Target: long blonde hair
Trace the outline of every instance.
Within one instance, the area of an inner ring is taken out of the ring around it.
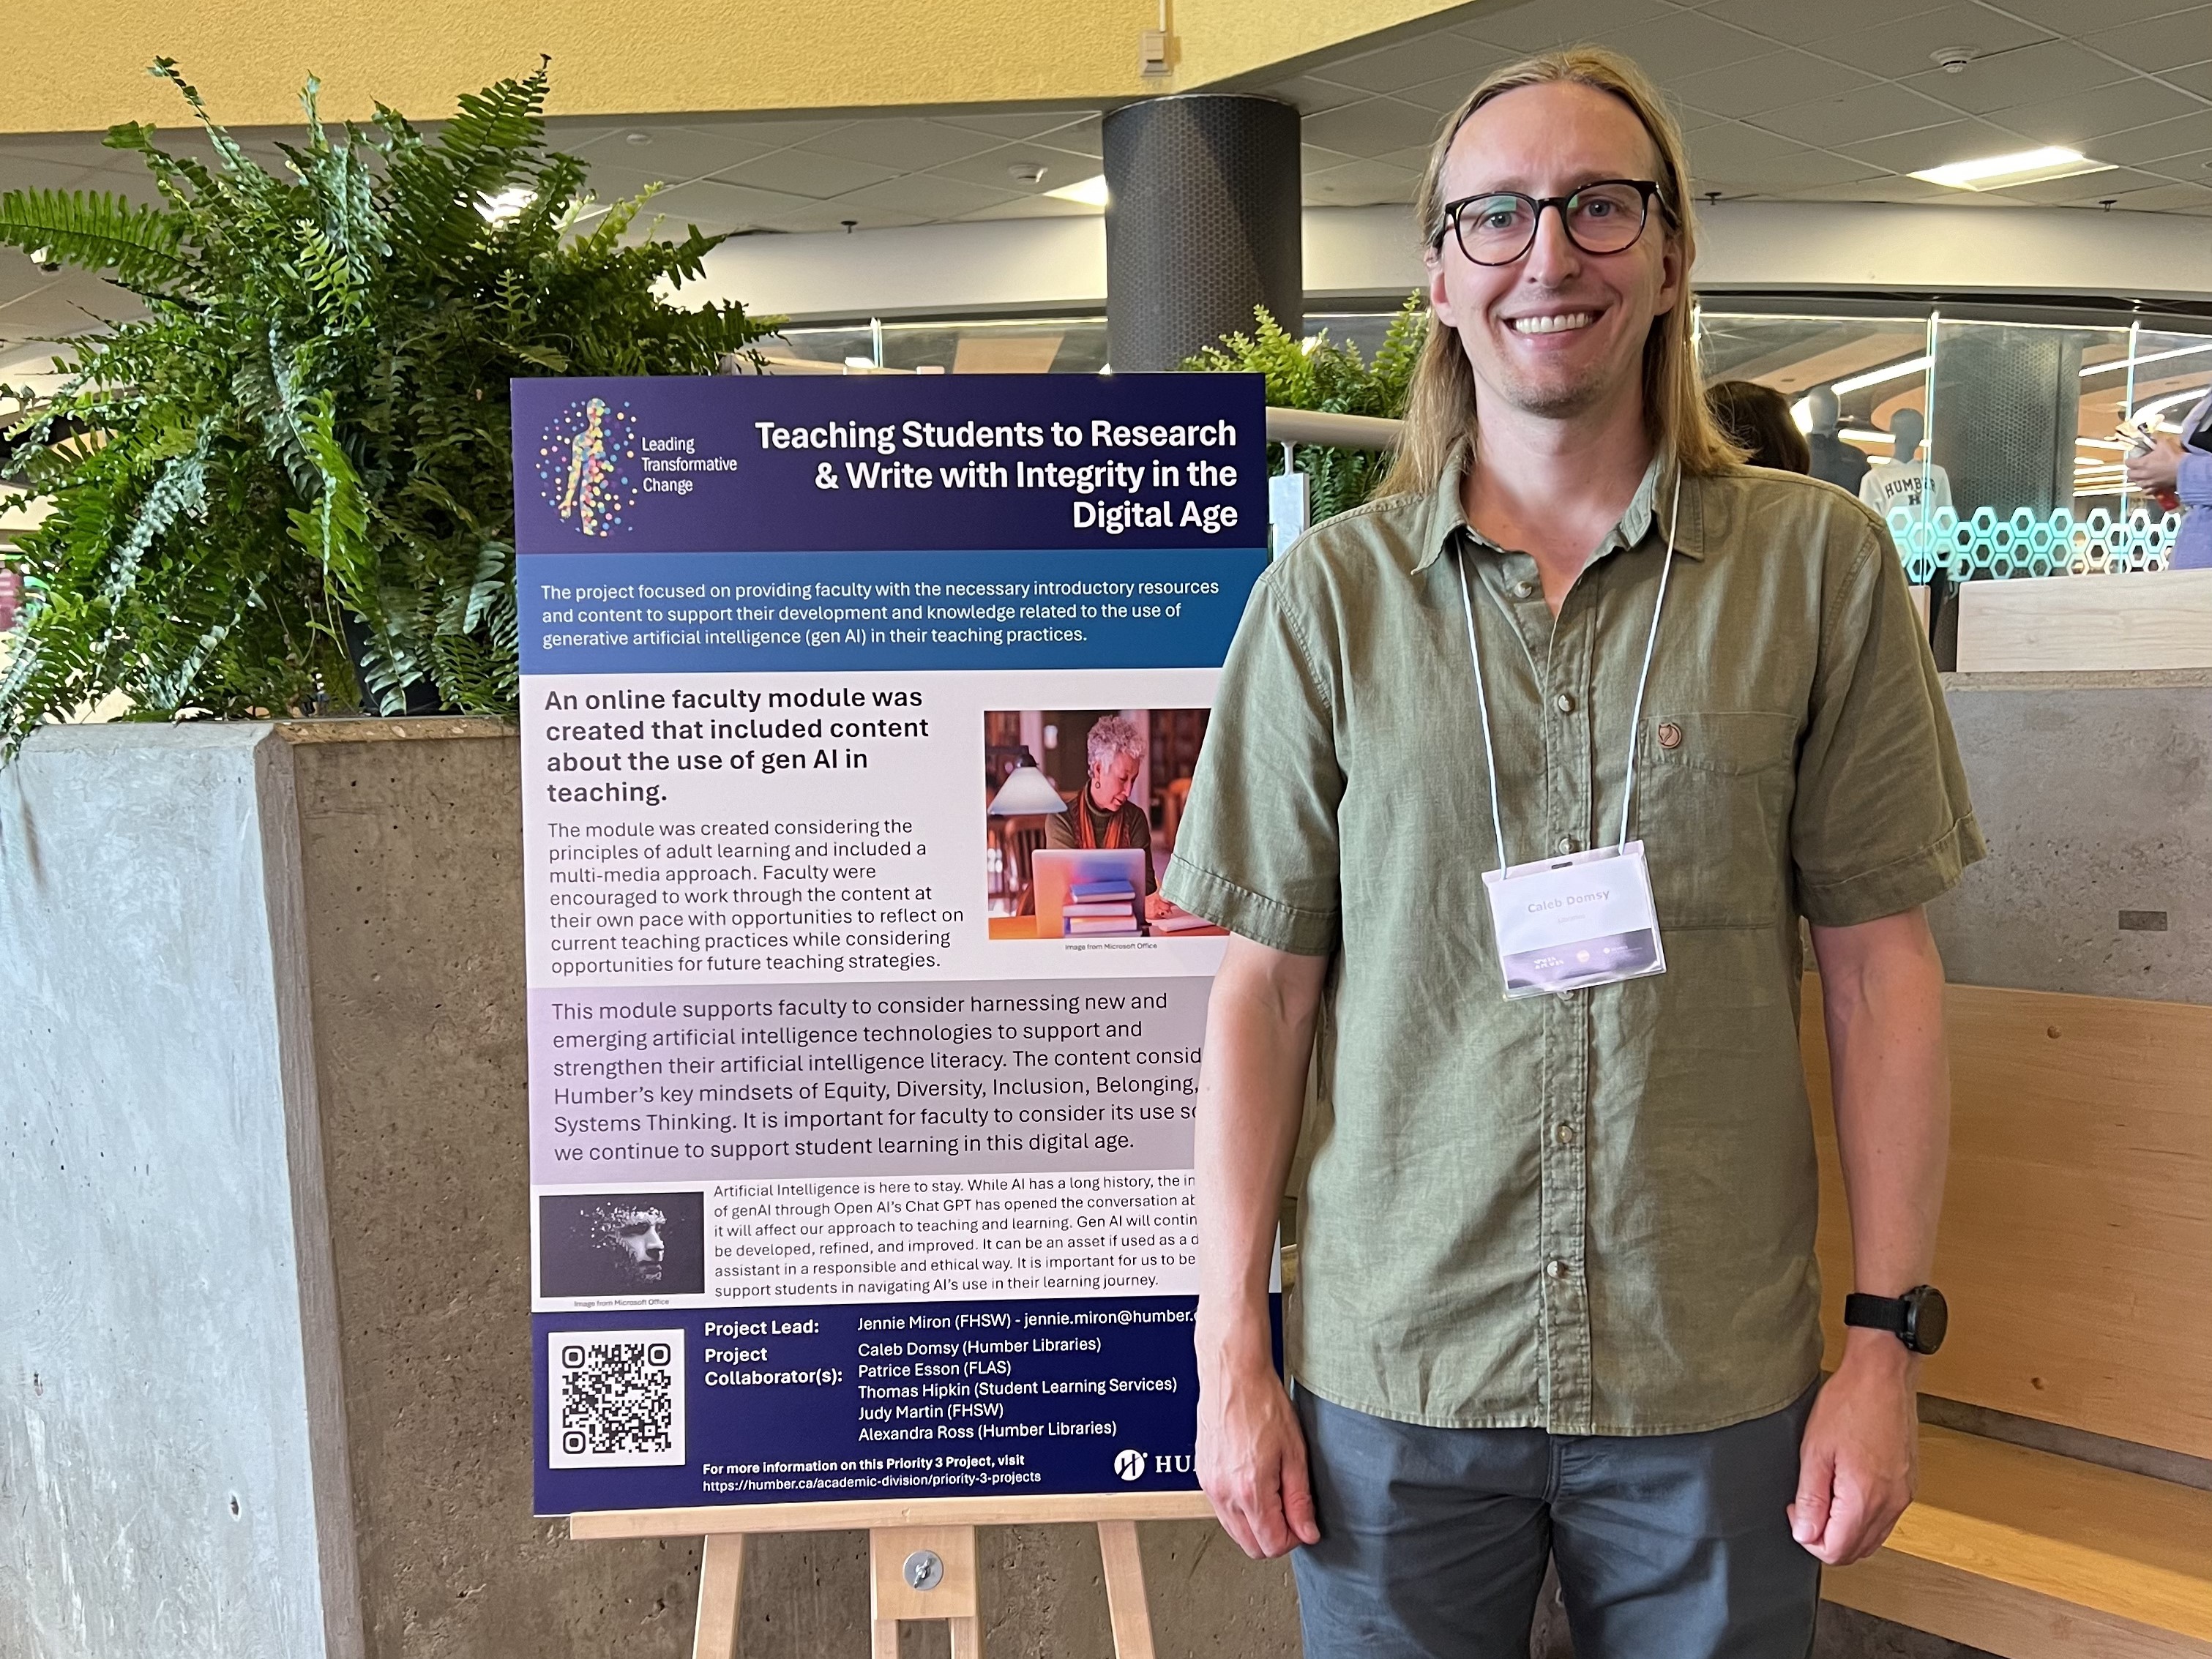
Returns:
[[[1617,98],[1636,115],[1660,155],[1660,207],[1680,252],[1684,283],[1674,307],[1653,323],[1644,349],[1643,381],[1646,421],[1654,440],[1671,447],[1685,471],[1697,477],[1724,472],[1741,465],[1742,453],[1716,423],[1705,400],[1692,331],[1692,302],[1687,278],[1696,254],[1696,225],[1687,193],[1688,167],[1680,131],[1656,90],[1633,62],[1601,46],[1577,46],[1535,56],[1492,73],[1474,89],[1445,124],[1431,149],[1416,205],[1425,247],[1442,228],[1443,175],[1448,154],[1460,128],[1474,113],[1502,94],[1527,87],[1560,83],[1583,85]],[[1457,334],[1431,315],[1411,383],[1401,442],[1379,494],[1428,493],[1438,484],[1455,446],[1472,434],[1478,414],[1478,386]]]

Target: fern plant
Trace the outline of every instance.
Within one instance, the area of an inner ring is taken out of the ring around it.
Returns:
[[[698,276],[717,237],[628,239],[643,197],[595,211],[580,161],[546,148],[546,70],[469,94],[434,138],[381,106],[369,125],[326,129],[305,88],[306,143],[284,146],[282,174],[259,166],[214,120],[169,59],[152,70],[175,87],[214,147],[213,166],[161,149],[151,127],[118,125],[105,143],[143,158],[162,201],[139,206],[115,194],[36,190],[0,195],[0,242],[100,272],[143,301],[145,314],[74,343],[63,392],[21,423],[29,483],[53,507],[20,549],[27,598],[0,689],[0,748],[11,752],[32,727],[120,691],[148,718],[193,708],[226,717],[324,708],[510,714],[518,690],[508,380],[520,375],[711,374],[775,325],[732,303],[678,309],[663,294]]]
[[[1183,363],[1187,370],[1260,373],[1265,377],[1267,398],[1270,406],[1392,418],[1402,418],[1413,371],[1424,337],[1426,311],[1420,295],[1411,295],[1394,318],[1371,364],[1364,360],[1356,346],[1319,334],[1310,349],[1285,331],[1264,307],[1256,308],[1254,334],[1233,333]],[[1316,522],[1364,502],[1380,483],[1392,460],[1389,452],[1298,445],[1297,467],[1309,477],[1310,520]],[[1285,471],[1285,445],[1269,445],[1271,473]]]

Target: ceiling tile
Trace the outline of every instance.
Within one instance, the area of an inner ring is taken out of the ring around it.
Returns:
[[[845,228],[845,221],[853,221],[858,228],[872,229],[909,227],[929,222],[934,216],[884,207],[843,205],[835,202],[809,202],[764,222],[764,228],[794,234],[831,232]]]
[[[2000,111],[2033,106],[2068,94],[2134,80],[2134,72],[2068,41],[2049,40],[1977,60],[1958,75],[1932,68],[1908,77],[1905,84],[1970,113],[1993,114]]]
[[[1376,98],[1307,118],[1302,125],[1304,141],[1363,158],[1433,141],[1439,122],[1435,112],[1384,98]]]
[[[1674,78],[1668,88],[1692,106],[1727,116],[1746,116],[1876,86],[1871,77],[1796,49],[1771,52],[1741,64]],[[1931,118],[1943,119],[1946,111]]]
[[[1470,88],[1484,74],[1513,57],[1511,50],[1440,30],[1400,42],[1377,51],[1332,63],[1326,72],[1330,81],[1377,93],[1395,93],[1405,87],[1427,82],[1441,76],[1462,75]]]
[[[625,131],[577,153],[595,171],[609,166],[673,183],[716,173],[769,152],[771,147],[750,137],[738,136],[735,129],[714,131],[641,127]],[[629,143],[628,131],[644,132],[651,142],[641,144]]]
[[[2161,79],[2212,100],[2212,61],[2203,64],[2161,71]]]
[[[112,191],[117,187],[111,175],[104,170],[79,162],[64,163],[17,153],[0,152],[0,191],[33,189],[55,189]]]
[[[808,141],[801,148],[902,170],[944,165],[996,147],[1001,141],[992,136],[917,117],[864,120]]]
[[[2095,205],[2106,200],[2118,198],[2129,191],[2159,187],[2169,182],[2134,169],[2117,168],[2102,173],[2012,187],[1989,194],[2002,194],[2021,201],[2048,205],[2065,204]]]
[[[1978,120],[1959,120],[1932,128],[1870,140],[1842,144],[1838,147],[1850,156],[1902,174],[1955,162],[2007,153],[2021,149],[2019,135]]]
[[[1402,100],[1442,116],[1455,112],[1478,84],[1480,78],[1453,74],[1400,90],[1395,95]]]
[[[2130,166],[2162,163],[2170,158],[2190,155],[2212,147],[2212,111],[2200,110],[2194,113],[2098,138],[2094,152],[2098,159]],[[2172,169],[2161,166],[2154,170],[2170,173]]]
[[[1099,216],[1101,210],[1043,195],[1015,198],[959,216],[963,222],[1012,218]]]
[[[1623,28],[1677,15],[1658,0],[1536,0],[1501,11],[1467,19],[1456,25],[1456,32],[1520,52],[1534,52],[1575,41],[1607,39]]]
[[[1849,6],[1778,3],[1776,0],[1716,0],[1697,8],[1705,15],[1781,42],[1804,46],[1858,30],[1885,27],[1901,18],[1938,9],[1942,0],[1859,0]]]
[[[1419,177],[1409,170],[1372,161],[1355,161],[1309,178],[1304,183],[1305,199],[1330,205],[1357,205],[1411,202],[1419,185]]]
[[[929,170],[933,174],[1023,195],[1035,195],[1097,175],[1100,169],[1097,162],[1030,143],[1014,143]],[[1011,168],[1043,167],[1043,178],[1032,181],[1014,177]]]
[[[2085,47],[2112,55],[2138,69],[2156,72],[2169,67],[2201,62],[2212,57],[2212,3],[2164,16],[2103,27],[2081,37]],[[2084,23],[2109,24],[2104,8],[2085,9]]]
[[[141,165],[136,159],[103,145],[99,135],[88,134],[0,136],[0,168],[18,158],[77,169],[112,166],[128,158],[135,167]]]
[[[2212,147],[2203,150],[2139,164],[2143,170],[2183,182],[2212,182]]]
[[[933,118],[950,125],[1009,139],[1030,139],[1087,118],[1095,118],[1096,111],[1072,112],[1064,110],[1007,113],[951,112]]]
[[[1094,115],[1038,135],[1032,142],[1062,152],[1085,155],[1095,159],[1103,155],[1100,118]]]
[[[1675,117],[1679,129],[1686,135],[1703,128],[1731,121],[1734,118],[1706,110],[1682,102],[1670,95],[1668,99],[1669,106]]]
[[[2185,95],[2138,78],[2121,84],[2067,94],[1997,112],[1991,120],[2043,144],[2069,145],[2100,158],[2097,141],[2107,136],[2202,112],[2202,106]]]
[[[1923,181],[1902,176],[1889,176],[1832,185],[1805,187],[1788,192],[1792,199],[1810,200],[1865,201],[1906,204],[1924,204],[1958,197],[1962,193]]]
[[[2018,22],[1979,6],[1956,1],[1872,27],[1839,31],[1818,46],[1821,54],[1876,75],[1897,78],[1931,69],[1933,52],[1944,47],[1962,46],[1984,55],[1959,75],[1947,77],[1955,84],[1967,82],[1987,73],[1990,54],[2002,54],[2048,39],[2052,32],[2039,24]],[[1939,92],[1931,93],[1948,102],[1957,102]]]
[[[659,192],[646,206],[635,222],[641,230],[657,217],[664,221],[661,234],[680,235],[684,225],[695,223],[702,230],[717,231],[763,223],[779,214],[805,204],[804,198],[702,180]]]
[[[879,207],[887,210],[916,213],[932,219],[948,219],[1002,202],[1025,192],[986,186],[933,174],[915,173],[846,193],[829,204],[850,208]]]
[[[1860,87],[1842,96],[1807,100],[1758,113],[1752,124],[1808,144],[1832,147],[1941,125],[1957,118],[1948,107],[1894,83],[1877,82]]]
[[[805,120],[772,118],[757,120],[736,119],[716,121],[690,119],[683,124],[692,130],[707,131],[726,128],[763,145],[775,149],[800,143],[839,131],[856,123],[843,119]]]
[[[1743,63],[1774,51],[1771,40],[1694,11],[1682,11],[1607,32],[1602,43],[1631,57],[1650,75],[1668,85],[1705,71]]]
[[[2108,27],[2180,12],[2197,3],[2200,0],[2095,0],[2094,5],[2084,5],[2084,0],[2004,0],[2004,9],[2069,36],[2078,36],[2090,27]]]
[[[1688,140],[1693,183],[1709,175],[1739,179],[1757,176],[1759,169],[1777,159],[1806,147],[1741,123],[1731,123],[1699,131]]]
[[[2188,213],[2212,216],[2212,184],[2203,185],[2171,183],[2124,193],[2118,198],[2118,206],[2123,210]]]
[[[1370,94],[1363,89],[1345,85],[1316,76],[1301,76],[1267,88],[1268,95],[1291,103],[1308,116],[1364,99]]]
[[[1311,173],[1331,167],[1339,166],[1358,158],[1346,153],[1308,143],[1301,144],[1301,167],[1304,173]]]
[[[898,169],[803,149],[787,149],[771,153],[715,175],[717,181],[821,200],[898,176]]]

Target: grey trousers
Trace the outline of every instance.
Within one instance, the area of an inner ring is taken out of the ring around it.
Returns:
[[[1534,1605],[1548,1557],[1555,1559],[1577,1659],[1805,1659],[1812,1646],[1820,1564],[1792,1540],[1785,1511],[1796,1490],[1799,1443],[1816,1389],[1774,1414],[1709,1432],[1654,1437],[1553,1436],[1540,1430],[1432,1428],[1374,1417],[1297,1390],[1297,1406],[1306,1435],[1322,1540],[1293,1552],[1306,1656],[1322,1659],[1527,1659]]]

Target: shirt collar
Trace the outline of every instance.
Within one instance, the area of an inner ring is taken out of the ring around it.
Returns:
[[[1472,455],[1472,446],[1463,440],[1454,450],[1424,508],[1415,574],[1425,570],[1461,532],[1480,545],[1492,546],[1466,522],[1461,484]],[[1667,521],[1674,514],[1675,482],[1671,451],[1662,447],[1653,459],[1620,520],[1598,549],[1597,556],[1616,549],[1634,549],[1656,528],[1663,540]],[[1674,541],[1674,550],[1698,561],[1705,556],[1705,532],[1702,489],[1684,480],[1679,522]]]

